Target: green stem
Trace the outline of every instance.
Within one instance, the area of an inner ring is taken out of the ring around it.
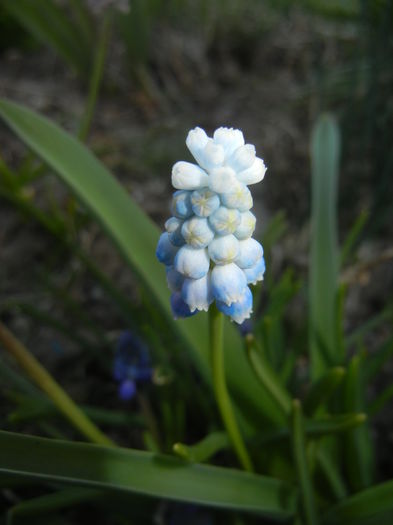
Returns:
[[[302,504],[305,525],[317,525],[318,521],[313,489],[307,457],[306,450],[306,441],[304,428],[304,424],[301,405],[299,400],[295,399],[292,403],[291,426],[293,455],[296,468]]]
[[[78,133],[78,137],[81,141],[85,140],[88,134],[93,116],[102,79],[110,35],[111,32],[112,20],[111,14],[108,14],[104,19],[99,38],[97,51],[94,60],[92,72],[90,80],[87,102],[85,110]]]
[[[255,337],[251,334],[247,334],[245,340],[248,359],[252,369],[254,372],[258,380],[263,386],[285,416],[289,416],[291,409],[291,400],[289,395],[283,386],[268,362],[257,349]]]
[[[237,424],[231,404],[225,380],[224,355],[223,342],[223,314],[218,311],[215,305],[210,308],[209,315],[209,330],[213,384],[216,399],[223,422],[239,460],[246,471],[253,472],[252,464]]]
[[[142,413],[147,426],[150,432],[151,436],[155,443],[156,448],[160,451],[164,450],[163,449],[160,434],[156,420],[153,411],[149,402],[147,398],[143,394],[137,393],[137,399]]]
[[[0,322],[0,342],[4,347],[15,359],[18,363],[41,389],[45,392],[57,407],[84,436],[93,443],[110,446],[114,446],[113,442],[95,426],[93,422],[85,415],[47,371],[13,334]]]

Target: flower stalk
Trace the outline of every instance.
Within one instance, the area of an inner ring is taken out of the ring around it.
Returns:
[[[253,472],[253,467],[242,437],[236,421],[226,384],[225,375],[223,337],[223,328],[224,316],[213,304],[209,311],[209,331],[213,384],[216,399],[221,416],[229,437],[240,463],[246,471]]]

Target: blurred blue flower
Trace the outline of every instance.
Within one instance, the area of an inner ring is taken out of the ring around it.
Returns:
[[[113,365],[113,377],[119,384],[118,394],[120,399],[127,401],[133,398],[136,392],[138,383],[143,382],[150,381],[153,373],[148,349],[146,344],[138,337],[129,331],[124,331],[118,339]]]
[[[119,398],[124,401],[128,401],[132,399],[136,393],[136,382],[130,379],[126,379],[120,383],[118,391]]]
[[[202,310],[206,311],[214,300],[219,310],[239,324],[250,317],[253,305],[251,289],[247,286],[263,279],[265,268],[262,246],[252,236],[257,220],[250,210],[254,203],[248,186],[260,182],[264,177],[266,170],[263,160],[256,157],[255,146],[245,143],[241,130],[221,127],[216,130],[210,139],[202,129],[197,127],[188,133],[186,144],[197,163],[178,161],[172,168],[172,184],[176,190],[173,197],[171,209],[174,215],[165,222],[166,232],[161,235],[156,250],[157,259],[166,266],[168,285],[172,292],[171,307],[175,318],[187,317]]]

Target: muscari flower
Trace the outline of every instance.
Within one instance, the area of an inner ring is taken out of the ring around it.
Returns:
[[[157,246],[156,255],[159,261],[165,265],[168,285],[172,292],[171,307],[175,318],[189,317],[200,311],[206,311],[215,300],[218,309],[239,324],[250,317],[252,310],[252,294],[249,286],[263,279],[265,265],[262,245],[252,237],[257,220],[251,211],[253,200],[248,186],[260,182],[264,177],[266,170],[263,160],[257,157],[254,146],[245,143],[241,130],[221,127],[214,132],[213,138],[208,137],[203,129],[197,127],[188,133],[186,144],[197,163],[179,161],[172,168],[172,184],[176,190],[173,196],[171,210],[174,215],[165,222],[166,231],[161,236]]]
[[[144,342],[140,340],[137,336],[128,331],[124,331],[121,335],[118,341],[113,366],[113,377],[119,384],[118,395],[123,401],[127,401],[133,398],[136,393],[138,383],[149,381],[152,377],[152,369],[148,349]]]

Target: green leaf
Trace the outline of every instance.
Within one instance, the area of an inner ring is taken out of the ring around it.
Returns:
[[[378,374],[382,369],[386,362],[393,357],[393,337],[390,337],[373,354],[368,356],[367,363],[367,370],[366,368],[365,373],[368,383],[375,379]],[[392,316],[392,312],[390,312],[391,317]]]
[[[386,525],[393,522],[393,480],[380,484],[356,494],[333,507],[323,518],[323,525]]]
[[[47,119],[15,103],[0,99],[0,115],[5,121],[34,152],[42,157],[89,209],[115,243],[124,257],[150,292],[156,299],[157,304],[168,324],[183,339],[185,348],[191,349],[191,355],[197,367],[205,378],[209,379],[209,365],[207,317],[204,313],[199,313],[196,317],[175,322],[170,311],[169,295],[163,266],[156,260],[155,251],[160,232],[154,224],[129,196],[116,180],[85,146]],[[283,419],[268,396],[266,396],[253,377],[245,355],[241,350],[241,340],[238,331],[226,320],[224,332],[225,358],[229,387],[238,403],[250,421],[268,420],[283,424]]]
[[[336,212],[337,188],[339,164],[340,141],[339,130],[335,120],[330,115],[324,115],[317,121],[312,134],[311,152],[312,170],[312,221],[309,290],[309,298],[310,326],[309,331],[311,358],[311,372],[314,380],[319,378],[329,365],[342,364],[344,356],[338,353],[335,340],[336,328],[336,303],[338,258]]]
[[[77,26],[69,20],[65,11],[51,0],[19,0],[16,2],[13,0],[3,0],[2,5],[12,15],[30,32],[39,40],[50,46],[80,73],[85,74],[89,64],[89,43],[85,41]]]
[[[59,491],[24,501],[13,506],[7,514],[7,525],[11,525],[15,522],[17,523],[21,517],[30,518],[37,515],[42,515],[68,507],[73,507],[78,504],[104,497],[102,490],[92,489],[68,488]]]
[[[346,497],[348,492],[339,470],[339,466],[332,459],[327,451],[320,447],[319,447],[316,453],[316,458],[318,465],[319,469],[325,478],[329,485],[332,493],[336,500],[341,500]]]
[[[364,423],[368,417],[362,413],[355,413],[353,414],[342,414],[304,421],[304,430],[308,438],[312,438],[316,439],[333,434],[347,431]],[[223,432],[213,432],[197,443],[193,445],[186,445],[182,443],[176,443],[173,447],[174,452],[179,456],[188,461],[193,462],[204,462],[211,458],[214,454],[222,450],[231,448],[230,441],[227,434]],[[264,432],[254,436],[247,436],[246,444],[258,448],[284,440],[288,440],[291,436],[289,428],[285,427],[268,432]]]
[[[0,473],[9,474],[26,478],[98,489],[109,489],[116,492],[145,494],[151,496],[229,509],[234,509],[252,512],[278,519],[286,519],[293,515],[296,498],[296,492],[283,482],[274,479],[225,468],[185,463],[172,457],[133,450],[46,439],[0,431]]]
[[[215,454],[219,451],[230,447],[230,442],[226,432],[213,432],[194,445],[186,445],[182,443],[176,443],[173,447],[173,451],[180,457],[188,461],[195,463],[199,463],[207,461]]]
[[[284,416],[288,416],[291,409],[291,403],[290,396],[280,382],[274,371],[258,350],[254,336],[249,333],[246,337],[247,353],[251,366],[258,380]]]
[[[288,268],[278,282],[270,286],[269,293],[269,300],[268,304],[264,310],[260,321],[256,327],[262,334],[264,342],[266,348],[265,353],[276,372],[279,373],[282,369],[288,357],[288,352],[285,339],[284,316],[289,303],[298,292],[301,286],[301,282],[295,278],[293,270]]]
[[[340,262],[340,266],[344,266],[352,252],[365,226],[365,225],[369,218],[369,212],[366,210],[362,210],[349,232],[343,244],[341,251]]]
[[[48,418],[49,419],[59,415],[59,410],[50,400],[39,393],[38,396],[33,393],[29,395],[11,393],[7,393],[6,397],[15,402],[17,406],[16,410],[9,413],[7,418],[10,423],[17,423]],[[83,412],[93,421],[100,424],[104,424],[112,426],[144,427],[145,423],[143,417],[136,413],[117,410],[100,408],[83,405],[79,405]],[[2,363],[0,360],[0,376],[2,373]]]
[[[291,425],[292,441],[293,455],[299,484],[303,510],[304,520],[307,525],[315,525],[318,523],[316,507],[315,503],[312,483],[306,453],[306,444],[303,417],[302,416],[301,404],[298,400],[294,400],[292,404]]]
[[[304,410],[307,415],[312,415],[322,403],[328,399],[336,389],[345,375],[345,368],[341,367],[335,367],[330,370],[319,380],[312,385],[303,404]]]
[[[367,425],[362,425],[362,427],[349,431],[346,435],[345,444],[345,463],[346,469],[351,486],[355,490],[359,490],[367,487],[371,485],[373,480],[374,452],[372,446],[369,429]],[[364,398],[365,394],[364,367],[365,368],[364,353],[354,356],[349,365],[346,379],[344,400],[346,410],[351,411],[359,411],[364,410],[365,406]]]
[[[313,419],[307,422],[305,428],[308,436],[319,437],[340,432],[344,432],[355,427],[362,425],[368,419],[365,413],[350,413],[348,414],[339,414],[332,416],[327,416],[320,419]]]
[[[368,408],[368,413],[372,416],[376,414],[381,410],[382,410],[386,403],[388,403],[393,397],[393,385],[391,384],[382,391],[373,401]]]

